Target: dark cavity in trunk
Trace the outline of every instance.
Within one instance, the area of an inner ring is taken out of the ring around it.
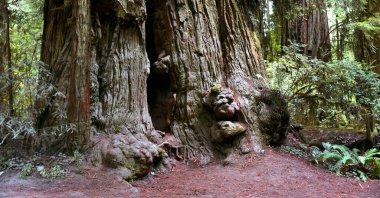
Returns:
[[[173,98],[174,97],[171,91],[171,84],[170,79],[169,72],[164,72],[161,70],[159,70],[155,64],[159,59],[163,58],[168,55],[163,52],[157,52],[156,47],[154,31],[154,15],[155,9],[153,3],[150,1],[146,1],[147,12],[148,14],[146,24],[146,46],[147,52],[151,67],[149,76],[147,82],[147,88],[148,104],[149,112],[151,116],[153,124],[155,129],[165,132],[170,132],[170,121],[174,103]]]

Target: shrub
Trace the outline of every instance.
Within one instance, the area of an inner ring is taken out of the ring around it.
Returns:
[[[279,90],[287,97],[289,104],[289,109],[295,121],[299,123],[329,127],[345,127],[351,121],[347,117],[347,109],[352,105],[359,105],[367,110],[362,116],[369,115],[373,116],[375,119],[379,119],[380,111],[380,82],[378,74],[374,72],[372,66],[349,59],[337,60],[327,63],[317,59],[312,59],[302,54],[303,45],[297,44],[293,44],[284,48],[284,55],[277,60],[268,64],[268,74],[270,81],[272,87]]]
[[[21,170],[20,175],[23,178],[25,178],[29,176],[33,173],[34,165],[30,163],[28,163],[24,165]]]
[[[51,180],[54,179],[59,179],[65,177],[67,173],[60,165],[54,165],[52,168],[48,169],[43,169],[39,172],[42,178]]]
[[[83,170],[83,156],[80,152],[76,150],[74,153],[73,157],[73,161],[75,164],[75,165],[79,172],[82,172]]]

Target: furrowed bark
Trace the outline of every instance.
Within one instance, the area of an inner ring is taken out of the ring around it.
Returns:
[[[90,0],[60,1],[47,0],[45,2],[44,15],[44,25],[42,49],[41,60],[47,64],[47,68],[51,74],[44,80],[57,88],[49,94],[50,98],[46,101],[41,101],[37,103],[38,107],[43,109],[37,120],[37,127],[41,129],[48,127],[53,127],[64,128],[58,133],[64,133],[65,140],[61,146],[69,150],[82,149],[86,147],[90,138],[90,107],[89,98],[90,94],[89,87],[89,80],[91,57],[91,53],[90,30],[91,26],[90,19]],[[59,96],[58,91],[64,94]],[[70,127],[69,124],[74,124],[74,127]]]
[[[95,33],[92,69],[92,97],[91,95],[92,121],[93,125],[97,130],[105,132],[120,132],[121,128],[125,125],[132,131],[145,134],[154,130],[148,110],[146,85],[150,67],[145,47],[145,16],[146,18],[145,6],[142,1],[135,1],[134,6],[123,5],[116,0],[115,4],[94,4],[92,9],[93,11],[93,29]],[[108,15],[103,9],[109,7],[109,12],[121,12],[120,16],[116,13]],[[119,11],[113,11],[113,6],[118,6]]]
[[[233,90],[242,109],[242,113],[238,120],[249,124],[249,131],[241,143],[240,147],[247,147],[251,150],[261,151],[263,142],[257,129],[255,114],[252,110],[254,100],[250,92],[260,84],[265,85],[265,78],[261,55],[256,48],[259,44],[258,40],[253,39],[253,35],[245,21],[246,17],[242,11],[242,5],[234,1],[168,1],[165,5],[159,1],[153,1],[151,6],[152,20],[147,22],[153,24],[154,48],[151,52],[151,62],[158,61],[160,52],[170,56],[170,67],[168,72],[170,80],[170,93],[177,95],[171,123],[171,131],[189,150],[189,155],[198,158],[203,163],[209,162],[216,152],[211,140],[210,129],[215,122],[212,116],[204,107],[201,101],[204,93],[210,90],[212,83],[218,83]],[[156,83],[152,87],[161,86]]]

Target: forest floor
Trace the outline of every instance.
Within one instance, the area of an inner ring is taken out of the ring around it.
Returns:
[[[63,179],[51,181],[44,180],[34,176],[22,180],[17,173],[7,173],[0,176],[0,197],[79,197],[155,197],[175,198],[180,197],[277,197],[371,197],[376,198],[380,197],[380,180],[370,180],[362,182],[352,178],[340,177],[333,173],[312,164],[308,161],[275,149],[267,148],[265,154],[250,154],[236,156],[230,165],[224,166],[219,162],[212,163],[204,167],[187,166],[179,161],[170,173],[157,173],[144,179],[129,183],[118,180],[106,170],[96,170],[90,167],[84,167],[82,175],[73,172]]]

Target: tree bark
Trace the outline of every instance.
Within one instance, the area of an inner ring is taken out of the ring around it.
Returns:
[[[44,10],[44,26],[41,60],[46,63],[51,74],[45,80],[57,88],[51,92],[47,101],[37,104],[44,110],[37,119],[37,127],[41,129],[45,127],[57,127],[64,130],[59,131],[66,139],[65,141],[59,140],[63,145],[59,144],[68,150],[82,149],[88,144],[90,136],[90,102],[89,79],[91,59],[90,10],[90,0],[60,1],[46,0]],[[64,95],[58,95],[58,91]],[[74,123],[74,127],[69,125]]]
[[[94,3],[93,8],[93,28],[96,33],[95,38],[93,54],[92,73],[92,90],[91,94],[92,122],[96,129],[100,131],[113,133],[120,131],[121,127],[126,124],[130,130],[145,134],[153,130],[153,126],[149,114],[147,100],[147,85],[146,85],[150,67],[145,47],[145,16],[146,18],[145,5],[140,1],[136,1],[137,5],[130,7],[125,6],[116,1],[115,5],[119,6],[119,12],[124,13],[123,9],[128,9],[125,16],[117,16],[117,14],[108,14],[101,10],[108,6],[111,8],[108,12],[116,12],[112,9],[112,5],[103,5]],[[131,17],[127,14],[131,12]]]
[[[151,11],[154,15],[148,23],[152,23],[154,39],[154,49],[150,51],[157,54],[149,55],[153,58],[152,62],[156,61],[161,51],[170,56],[169,76],[170,80],[170,93],[177,95],[171,125],[171,131],[182,143],[188,147],[191,155],[199,157],[201,162],[209,162],[215,152],[210,136],[210,128],[215,122],[201,104],[202,94],[210,90],[212,83],[219,83],[235,92],[237,101],[241,108],[241,114],[238,119],[247,124],[249,129],[240,144],[241,149],[249,149],[257,152],[261,151],[263,144],[262,138],[257,128],[256,116],[252,109],[254,101],[252,97],[252,89],[257,88],[261,82],[265,86],[265,75],[261,56],[256,46],[260,46],[258,39],[254,40],[244,14],[242,4],[235,1],[224,0],[220,1],[169,1],[165,4],[161,4],[160,1],[152,1]],[[156,83],[152,86],[159,88],[160,84]]]

